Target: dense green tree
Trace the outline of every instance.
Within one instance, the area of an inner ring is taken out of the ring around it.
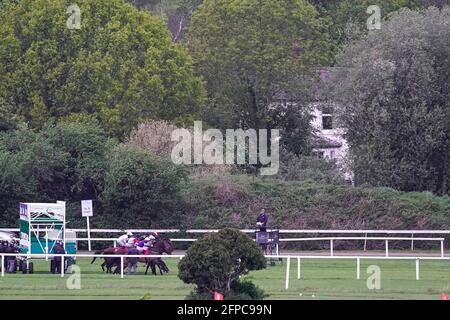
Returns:
[[[178,203],[178,195],[182,182],[187,178],[187,172],[183,167],[174,165],[171,161],[162,159],[136,147],[118,146],[109,157],[109,165],[106,177],[105,189],[102,195],[103,206],[105,210],[102,218],[110,225],[125,225],[129,227],[151,226],[156,219],[162,224],[169,213],[173,219],[174,208]],[[174,220],[167,220],[166,223],[170,224]]]
[[[234,283],[242,276],[253,270],[258,270],[266,267],[266,261],[261,249],[249,236],[235,229],[226,228],[221,230],[217,233],[205,236],[194,243],[188,250],[185,256],[179,263],[179,278],[186,283],[191,283],[196,285],[196,292],[201,295],[208,294],[211,300],[214,291],[221,292],[226,294],[230,292]]]
[[[56,125],[47,126],[41,132],[42,137],[56,148],[61,151],[69,155],[65,176],[64,187],[65,193],[58,196],[62,199],[68,199],[75,201],[86,199],[97,199],[99,195],[103,190],[106,171],[108,166],[106,160],[116,143],[108,138],[106,132],[93,120],[84,122],[63,123]]]
[[[19,202],[41,202],[63,200],[73,204],[85,199],[98,199],[100,194],[103,189],[107,166],[106,160],[114,144],[97,124],[92,123],[48,124],[39,132],[24,128],[0,134],[0,192],[1,206],[0,211],[5,215],[12,214],[14,218],[9,221],[14,221],[16,217],[17,206]]]
[[[81,112],[94,114],[110,134],[120,137],[144,119],[153,118],[171,120],[196,113],[203,102],[204,92],[202,82],[193,75],[191,58],[181,46],[172,43],[170,33],[160,20],[143,11],[137,9],[121,0],[80,0],[76,3],[81,11],[81,29],[68,29],[67,22],[71,15],[66,12],[71,2],[64,0],[23,0],[16,4],[7,4],[0,12],[0,97],[13,107],[19,115],[33,127],[40,127],[50,118],[59,118]]]
[[[427,190],[442,194],[450,192],[450,47],[450,7],[445,7],[440,11],[436,8],[430,8],[420,13],[406,9],[393,15],[389,21],[384,22],[381,29],[371,33],[365,38],[346,48],[339,60],[341,68],[337,77],[334,100],[340,102],[344,126],[348,129],[347,138],[351,147],[352,160],[357,182],[388,186],[407,191],[418,191]]]
[[[321,11],[323,15],[330,19],[330,33],[338,46],[342,45],[355,38],[367,34],[368,30],[367,26],[367,22],[372,13],[366,13],[369,6],[375,5],[379,7],[382,21],[384,21],[388,19],[392,13],[402,8],[408,8],[415,9],[420,7],[420,0],[342,0],[336,1],[326,2],[322,4]]]
[[[24,173],[27,166],[27,160],[23,158],[21,154],[12,154],[0,148],[0,219],[2,227],[8,227],[17,226],[17,222],[19,217],[18,212],[18,206],[19,202],[30,199],[33,200],[36,192],[34,184],[26,177]]]
[[[280,169],[278,175],[281,179],[288,181],[308,181],[308,180],[326,184],[335,184],[337,185],[345,183],[345,178],[343,173],[335,161],[319,158],[316,156],[297,156],[282,149],[280,156]]]
[[[295,132],[299,128],[304,128],[309,133],[309,114],[300,106],[309,99],[303,78],[312,74],[312,68],[326,63],[330,59],[328,55],[330,44],[324,27],[314,7],[304,0],[282,0],[278,1],[262,0],[206,0],[194,13],[191,26],[188,32],[187,44],[193,55],[197,70],[205,79],[209,96],[209,106],[203,116],[211,125],[222,128],[280,128],[285,133]],[[302,129],[293,140],[300,142],[293,150],[297,153],[303,151],[307,140]],[[286,104],[280,107],[284,99],[296,105]]]
[[[0,132],[15,129],[17,129],[18,125],[17,117],[15,116],[11,110],[11,108],[6,105],[1,99],[0,102]]]
[[[67,166],[68,159],[68,155],[54,147],[50,144],[42,139],[40,135],[30,130],[22,129],[23,130],[9,131],[0,135],[0,207],[1,220],[4,219],[13,225],[18,218],[17,210],[19,202],[38,202],[53,201],[57,200],[53,196],[59,193],[62,186],[64,186],[65,170]]]
[[[150,11],[155,15],[160,17],[165,22],[172,34],[172,38],[174,42],[180,42],[184,37],[185,31],[191,20],[192,14],[203,1],[204,0],[126,0],[130,3],[141,9]]]

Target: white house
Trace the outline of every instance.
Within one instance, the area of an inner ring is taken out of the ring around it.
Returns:
[[[327,94],[324,85],[327,81],[331,81],[335,80],[334,68],[318,69],[319,77],[319,82],[315,84],[312,94],[316,102],[310,104],[313,118],[312,125],[316,130],[316,138],[313,147],[313,153],[319,157],[335,161],[344,174],[344,178],[354,184],[354,175],[350,168],[349,159],[349,147],[345,137],[345,128],[339,125],[335,111],[335,105],[327,102],[324,98]],[[273,99],[279,102],[274,104],[273,108],[283,106],[290,102],[291,97],[282,90],[275,92]]]
[[[336,161],[337,165],[342,169],[345,179],[353,182],[353,172],[349,169],[348,154],[349,149],[347,141],[344,137],[345,129],[340,127],[339,126],[334,113],[334,107],[329,105],[325,105],[321,103],[314,103],[312,106],[313,119],[312,124],[316,131],[317,139],[314,146],[313,153],[317,155],[318,157]]]

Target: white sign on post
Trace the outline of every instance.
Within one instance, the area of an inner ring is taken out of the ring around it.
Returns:
[[[92,200],[82,200],[81,202],[82,216],[87,218],[87,224],[88,242],[88,250],[91,251],[90,228],[89,217],[93,216],[93,209]]]
[[[92,200],[83,200],[81,201],[82,211],[82,216],[85,217],[89,217],[93,216],[93,209]]]

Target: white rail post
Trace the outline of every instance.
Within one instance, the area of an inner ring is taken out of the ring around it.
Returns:
[[[364,251],[366,251],[367,245],[367,233],[365,233],[364,246]]]
[[[113,247],[116,247],[116,240],[114,240],[113,243]]]
[[[45,260],[48,261],[48,228],[46,225],[45,230],[45,251],[46,255]]]
[[[87,226],[88,242],[88,250],[89,252],[92,251],[91,248],[91,238],[90,227],[90,223],[89,216],[85,217],[87,218]]]
[[[420,269],[419,264],[419,260],[417,257],[416,262],[416,280],[419,280],[419,270],[420,272],[419,267]]]
[[[357,257],[357,280],[361,279],[360,278],[360,259],[361,258]]]
[[[330,254],[332,257],[334,253],[333,250],[334,252],[333,247],[333,239],[331,239],[330,242]]]
[[[122,255],[121,257],[121,269],[120,267],[121,271],[121,278],[125,277],[124,276],[124,271],[123,273],[124,265],[124,260]]]
[[[4,264],[5,260],[4,262],[4,256],[2,253],[1,258],[1,276],[4,277],[4,268],[5,262]]]
[[[411,251],[414,251],[414,233],[412,233],[411,247]]]
[[[444,257],[444,240],[441,240],[441,257]]]
[[[64,256],[61,256],[61,277],[64,277]]]
[[[290,257],[288,257],[287,260],[286,272],[286,276],[285,289],[288,290],[289,286],[289,281],[290,265]]]
[[[385,254],[387,258],[389,255],[389,246],[388,241],[386,238],[385,243],[386,254]]]
[[[276,253],[278,257],[279,254],[279,245],[277,242],[276,247]]]
[[[300,279],[301,277],[301,262],[300,257],[297,257],[297,279]]]

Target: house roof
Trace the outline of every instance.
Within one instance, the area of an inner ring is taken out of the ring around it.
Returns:
[[[312,144],[314,148],[321,148],[325,149],[330,148],[338,148],[342,147],[342,143],[338,141],[333,140],[322,136],[317,136],[313,139],[313,143]]]
[[[326,83],[329,82],[337,81],[339,72],[343,68],[335,67],[328,67],[326,68],[315,68],[314,70],[317,76],[318,77],[311,77],[305,78],[310,80],[310,92],[314,100],[321,101],[327,96],[327,92]],[[295,100],[293,94],[281,89],[277,89],[272,96],[273,100],[284,101],[282,100],[289,101]]]

